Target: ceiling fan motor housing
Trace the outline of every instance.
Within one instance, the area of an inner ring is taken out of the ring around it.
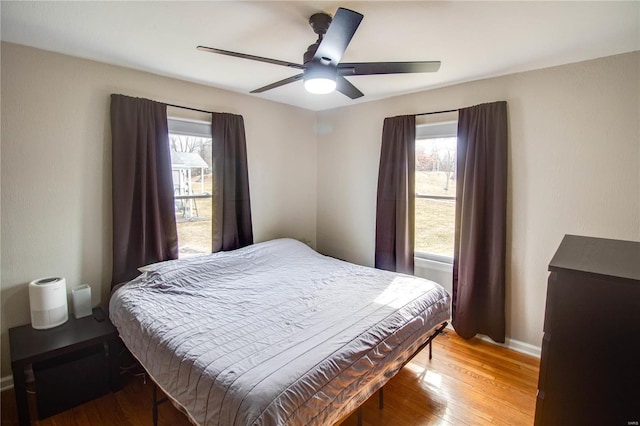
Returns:
[[[326,33],[332,21],[332,17],[326,13],[314,13],[309,19],[309,23],[312,27],[313,31],[321,37]]]
[[[312,15],[309,19],[309,23],[314,31],[318,36],[317,41],[313,44],[309,45],[306,51],[303,56],[303,64],[307,65],[307,64],[311,62],[318,48],[332,21],[332,17],[328,14],[321,12]]]

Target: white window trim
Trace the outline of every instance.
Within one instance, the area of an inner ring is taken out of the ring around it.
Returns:
[[[416,267],[417,267],[444,272],[452,272],[453,263],[453,259],[445,256],[436,255],[432,255],[428,253],[416,252],[414,255],[414,262]],[[441,258],[443,260],[432,259],[431,257]]]
[[[453,264],[453,257],[445,256],[427,252],[416,251],[414,254],[414,257],[417,258],[437,262],[445,264]]]
[[[416,125],[416,139],[433,139],[442,138],[457,137],[457,119],[452,121],[448,121]]]
[[[173,117],[168,117],[167,120],[169,133],[178,135],[198,137],[209,139],[212,139],[211,122]]]

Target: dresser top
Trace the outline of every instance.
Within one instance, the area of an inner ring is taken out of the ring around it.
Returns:
[[[565,235],[561,243],[549,265],[549,271],[573,271],[602,276],[619,278],[627,280],[640,281],[640,242],[617,240],[571,235]]]

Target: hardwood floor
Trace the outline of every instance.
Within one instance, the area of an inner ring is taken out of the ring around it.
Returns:
[[[384,408],[379,410],[377,393],[363,405],[363,424],[369,426],[391,425],[397,426],[450,425],[532,425],[533,421],[539,364],[539,360],[474,338],[469,341],[463,340],[451,330],[446,330],[446,334],[437,337],[433,343],[433,359],[428,361],[428,348],[419,354],[384,387]],[[75,408],[32,424],[41,426],[102,425],[151,425],[151,384],[144,385],[140,378],[132,378],[122,390],[108,395]],[[1,405],[1,425],[18,425],[13,390],[2,392]],[[186,426],[191,422],[170,404],[162,404],[159,409],[159,425]],[[352,414],[340,426],[353,426],[357,424],[356,415]],[[32,419],[38,418],[33,411]]]

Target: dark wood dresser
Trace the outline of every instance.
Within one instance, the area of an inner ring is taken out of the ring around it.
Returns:
[[[640,425],[640,242],[614,240],[570,235],[566,235],[550,263],[538,390],[534,425]]]

